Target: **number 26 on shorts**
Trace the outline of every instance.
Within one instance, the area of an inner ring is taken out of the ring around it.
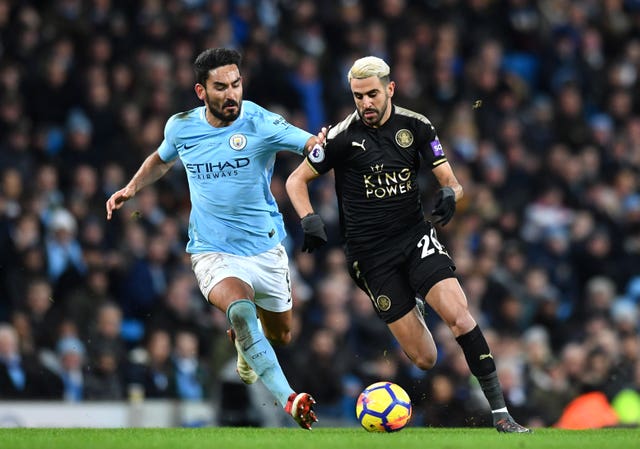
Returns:
[[[429,234],[426,234],[421,237],[417,244],[417,248],[422,248],[421,257],[423,259],[432,255],[436,253],[445,255],[449,256],[447,252],[440,242],[438,240],[435,228],[431,228]]]

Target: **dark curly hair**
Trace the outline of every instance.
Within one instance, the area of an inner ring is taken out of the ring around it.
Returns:
[[[204,86],[208,77],[209,71],[218,67],[234,64],[239,67],[242,59],[241,54],[236,50],[224,48],[212,48],[204,51],[199,54],[194,62],[193,67],[195,72],[196,82]]]

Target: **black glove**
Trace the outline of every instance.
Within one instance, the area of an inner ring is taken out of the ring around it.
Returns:
[[[311,253],[316,249],[327,243],[328,238],[327,237],[325,225],[320,216],[313,213],[311,213],[302,218],[301,223],[304,234],[304,241],[302,247],[302,251]]]
[[[450,187],[443,187],[438,191],[435,206],[431,213],[434,218],[434,222],[443,226],[447,224],[454,215],[456,208],[455,191]]]

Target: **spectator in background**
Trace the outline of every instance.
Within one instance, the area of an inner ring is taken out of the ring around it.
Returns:
[[[126,360],[127,352],[125,341],[121,338],[122,318],[122,312],[120,308],[117,304],[110,302],[106,302],[98,307],[95,320],[89,329],[89,335],[87,339],[87,350],[89,359],[94,362],[99,354],[106,350],[114,354],[119,364]]]
[[[84,400],[84,392],[85,376],[84,372],[86,356],[85,347],[79,339],[67,336],[60,339],[56,345],[56,350],[59,360],[58,374],[62,380],[63,386],[63,399],[68,402],[78,402]]]
[[[68,201],[71,211],[77,220],[83,225],[87,220],[101,216],[101,211],[98,206],[102,202],[104,198],[99,189],[99,176],[97,168],[87,164],[78,164],[70,174],[70,179],[67,179],[68,184],[67,191],[69,192]],[[79,233],[81,238],[84,232],[82,229]]]
[[[314,132],[318,132],[326,121],[323,100],[323,83],[320,77],[318,64],[315,58],[308,56],[304,56],[298,63],[295,71],[291,76],[291,82],[294,88],[298,93],[301,99],[301,104],[306,119],[306,128]]]
[[[467,413],[464,400],[457,394],[456,387],[451,375],[445,370],[435,370],[428,380],[427,400],[423,401],[424,406],[423,415],[423,425],[430,427],[461,427],[468,426]]]
[[[179,399],[188,400],[203,400],[209,397],[210,383],[210,379],[209,372],[206,366],[202,361],[199,354],[198,339],[196,335],[188,331],[179,331],[175,336],[175,340],[172,358],[175,372],[176,394]]]
[[[14,328],[18,338],[18,350],[22,355],[29,356],[37,355],[38,351],[43,350],[36,345],[31,324],[27,315],[24,311],[16,310],[12,313],[10,323]]]
[[[616,291],[616,287],[613,281],[605,276],[596,276],[588,280],[585,287],[585,295],[582,303],[580,307],[580,316],[584,323],[590,319],[599,317],[607,319],[611,318],[611,311],[613,303],[615,299]]]
[[[3,213],[10,218],[16,218],[22,213],[21,202],[25,190],[22,178],[17,169],[13,168],[7,168],[2,171],[2,176],[0,180],[0,191],[3,201]]]
[[[46,225],[51,221],[53,212],[59,209],[63,208],[65,197],[60,180],[61,175],[55,165],[51,163],[46,162],[38,166],[35,176],[35,185],[32,193],[31,204],[32,212],[37,213],[42,222]]]
[[[208,314],[204,313],[207,305],[201,300],[193,274],[189,272],[175,274],[169,282],[164,295],[152,314],[146,321],[146,325],[151,329],[157,328],[167,330],[174,339],[180,331],[186,331],[198,338],[198,347],[201,355],[209,351],[210,345],[210,333],[211,327],[209,323]]]
[[[15,170],[24,179],[35,170],[36,159],[30,147],[32,126],[28,119],[24,118],[16,123],[8,123],[5,132],[0,132],[4,136],[0,145],[0,168]],[[13,104],[16,100],[8,98],[0,101],[0,119],[1,121],[3,115],[7,114],[6,109],[14,109]],[[19,108],[15,108],[17,114],[24,113]],[[5,125],[0,121],[0,127]]]
[[[142,321],[149,317],[152,311],[160,304],[163,293],[167,290],[168,282],[167,276],[168,270],[167,264],[169,256],[168,242],[158,233],[147,237],[148,246],[145,255],[133,260],[125,273],[123,273],[118,294],[123,311],[126,317]]]
[[[85,281],[70,292],[64,306],[65,311],[64,316],[74,322],[78,326],[79,332],[83,339],[88,339],[92,334],[102,307],[108,304],[115,304],[115,300],[110,293],[110,282],[107,270],[101,266],[91,266],[87,274]]]
[[[14,328],[7,324],[0,324],[0,397],[6,400],[12,400],[61,399],[63,390],[61,382],[54,373],[46,368],[32,355],[22,355],[19,351],[18,337]]]
[[[586,120],[585,113],[584,101],[578,85],[574,82],[567,82],[559,87],[556,99],[555,128],[555,134],[559,142],[568,146],[572,151],[576,151],[588,143],[589,135],[589,128]],[[568,39],[564,36],[558,41],[560,45]]]
[[[295,365],[295,383],[298,388],[307,391],[312,390],[319,403],[317,408],[318,413],[337,418],[342,418],[343,383],[349,371],[349,363],[344,351],[341,351],[341,343],[332,330],[327,328],[318,328],[308,338],[308,349],[299,353]]]
[[[36,346],[41,349],[54,349],[56,344],[58,327],[62,321],[61,308],[56,302],[53,292],[52,283],[45,278],[35,278],[28,281],[26,292],[21,310],[23,310],[27,316],[32,330]]]
[[[359,289],[353,291],[349,305],[352,322],[350,331],[353,343],[352,351],[360,357],[364,359],[370,359],[378,355],[382,352],[387,351],[395,345],[393,341],[392,336],[388,329],[377,317],[374,310],[371,306],[371,301],[367,294]]]
[[[74,106],[79,104],[79,99],[74,80],[71,75],[71,61],[65,59],[65,55],[58,53],[51,53],[45,61],[41,69],[35,75],[29,84],[34,83],[25,92],[29,93],[26,102],[30,116],[40,123],[46,124],[62,130],[68,113]],[[58,41],[60,50],[63,45],[73,51],[73,44],[71,40],[65,39]],[[45,98],[32,95],[44,87],[51,95]]]
[[[46,262],[42,245],[43,241],[40,220],[34,213],[25,213],[8,223],[4,235],[0,238],[4,243],[5,250],[0,255],[0,264],[3,268],[0,278],[0,295],[5,298],[0,309],[4,309],[5,317],[9,316],[12,310],[20,306],[25,295],[27,283],[30,278],[38,276],[42,277],[46,276],[45,267]]]
[[[73,175],[77,168],[82,165],[88,165],[97,169],[102,164],[101,152],[95,150],[93,143],[93,124],[87,117],[83,111],[78,109],[71,112],[67,121],[65,145],[61,150],[59,157],[59,161],[64,181],[71,184],[73,179]]]
[[[91,369],[87,371],[84,377],[84,398],[87,400],[121,400],[125,398],[123,380],[123,374],[121,365],[116,353],[110,348],[106,347],[98,348],[91,364]]]
[[[152,399],[165,398],[177,398],[176,385],[175,370],[171,361],[172,343],[170,335],[167,331],[161,329],[157,329],[152,331],[147,335],[145,346],[146,351],[143,359],[139,361],[134,361],[133,365],[129,368],[129,374],[127,380],[127,384],[137,384],[142,385],[144,392],[144,397]]]
[[[47,228],[48,232],[45,242],[49,278],[53,285],[56,296],[63,297],[73,286],[78,284],[86,273],[87,268],[84,259],[82,249],[77,237],[77,223],[75,218],[67,209],[59,209],[52,212]]]

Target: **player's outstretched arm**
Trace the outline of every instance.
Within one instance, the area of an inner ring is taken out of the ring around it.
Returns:
[[[308,190],[308,183],[319,176],[313,171],[305,159],[300,164],[289,176],[285,185],[287,193],[296,211],[301,218],[314,212],[312,207]]]
[[[304,160],[289,176],[286,183],[286,189],[292,203],[296,211],[301,218],[301,224],[304,234],[304,241],[302,247],[302,251],[312,252],[328,242],[325,226],[320,216],[314,213],[310,200],[308,189],[308,183],[319,176],[308,164],[307,160]]]
[[[106,203],[107,220],[111,220],[113,211],[121,208],[125,202],[132,198],[136,193],[144,187],[154,182],[163,176],[171,167],[176,161],[166,162],[161,159],[156,150],[155,152],[148,156],[135,174],[126,186],[112,194]]]

